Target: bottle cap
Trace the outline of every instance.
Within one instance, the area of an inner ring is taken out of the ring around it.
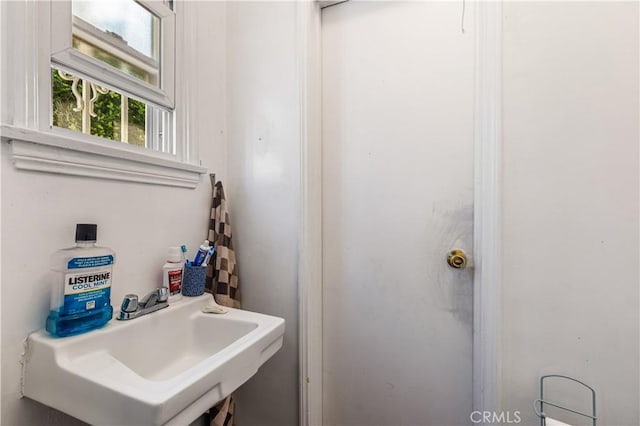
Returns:
[[[76,227],[75,242],[87,241],[97,241],[97,224],[77,224]]]
[[[169,247],[167,253],[167,261],[172,262],[182,262],[183,260],[182,252],[180,247]]]

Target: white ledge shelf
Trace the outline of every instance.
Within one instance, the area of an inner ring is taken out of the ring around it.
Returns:
[[[92,142],[65,136],[6,125],[1,125],[0,132],[2,139],[10,142],[13,163],[17,169],[97,178],[178,187],[195,188],[199,182],[200,175],[206,173],[207,168],[177,161],[172,158],[164,158],[162,153],[142,153],[137,151],[137,147],[123,146],[113,146],[113,144]]]

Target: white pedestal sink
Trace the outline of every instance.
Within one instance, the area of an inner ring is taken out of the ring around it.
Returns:
[[[103,328],[78,336],[62,338],[52,337],[42,330],[28,336],[24,358],[23,395],[89,423],[100,425],[187,425],[216,403],[231,393],[255,374],[260,366],[282,347],[285,321],[281,318],[230,308],[226,314],[205,314],[200,311],[202,307],[212,303],[212,295],[206,294],[195,298],[186,298],[154,313],[128,321],[112,321]]]

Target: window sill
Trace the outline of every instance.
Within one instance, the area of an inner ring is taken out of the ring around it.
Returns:
[[[97,143],[66,136],[5,125],[1,125],[0,130],[2,141],[7,140],[11,145],[12,161],[17,169],[96,178],[188,188],[195,188],[199,182],[200,175],[207,172],[206,168],[177,161],[160,153],[143,153],[130,146],[115,146],[105,143]]]

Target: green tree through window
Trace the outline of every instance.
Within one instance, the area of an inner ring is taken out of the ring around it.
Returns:
[[[64,79],[56,69],[52,69],[52,97],[53,125],[76,131],[83,131],[83,110],[92,106],[95,116],[86,117],[90,122],[90,130],[86,133],[112,140],[125,142],[143,147],[146,146],[146,136],[145,132],[146,120],[146,105],[142,102],[126,97],[126,105],[122,101],[123,97],[120,93],[110,90],[105,93],[93,92],[83,97],[83,90],[89,87],[91,83],[67,74]],[[123,131],[123,113],[127,116],[125,133]],[[89,102],[92,95],[97,97],[91,106]],[[73,92],[74,78],[75,80],[77,96]]]

